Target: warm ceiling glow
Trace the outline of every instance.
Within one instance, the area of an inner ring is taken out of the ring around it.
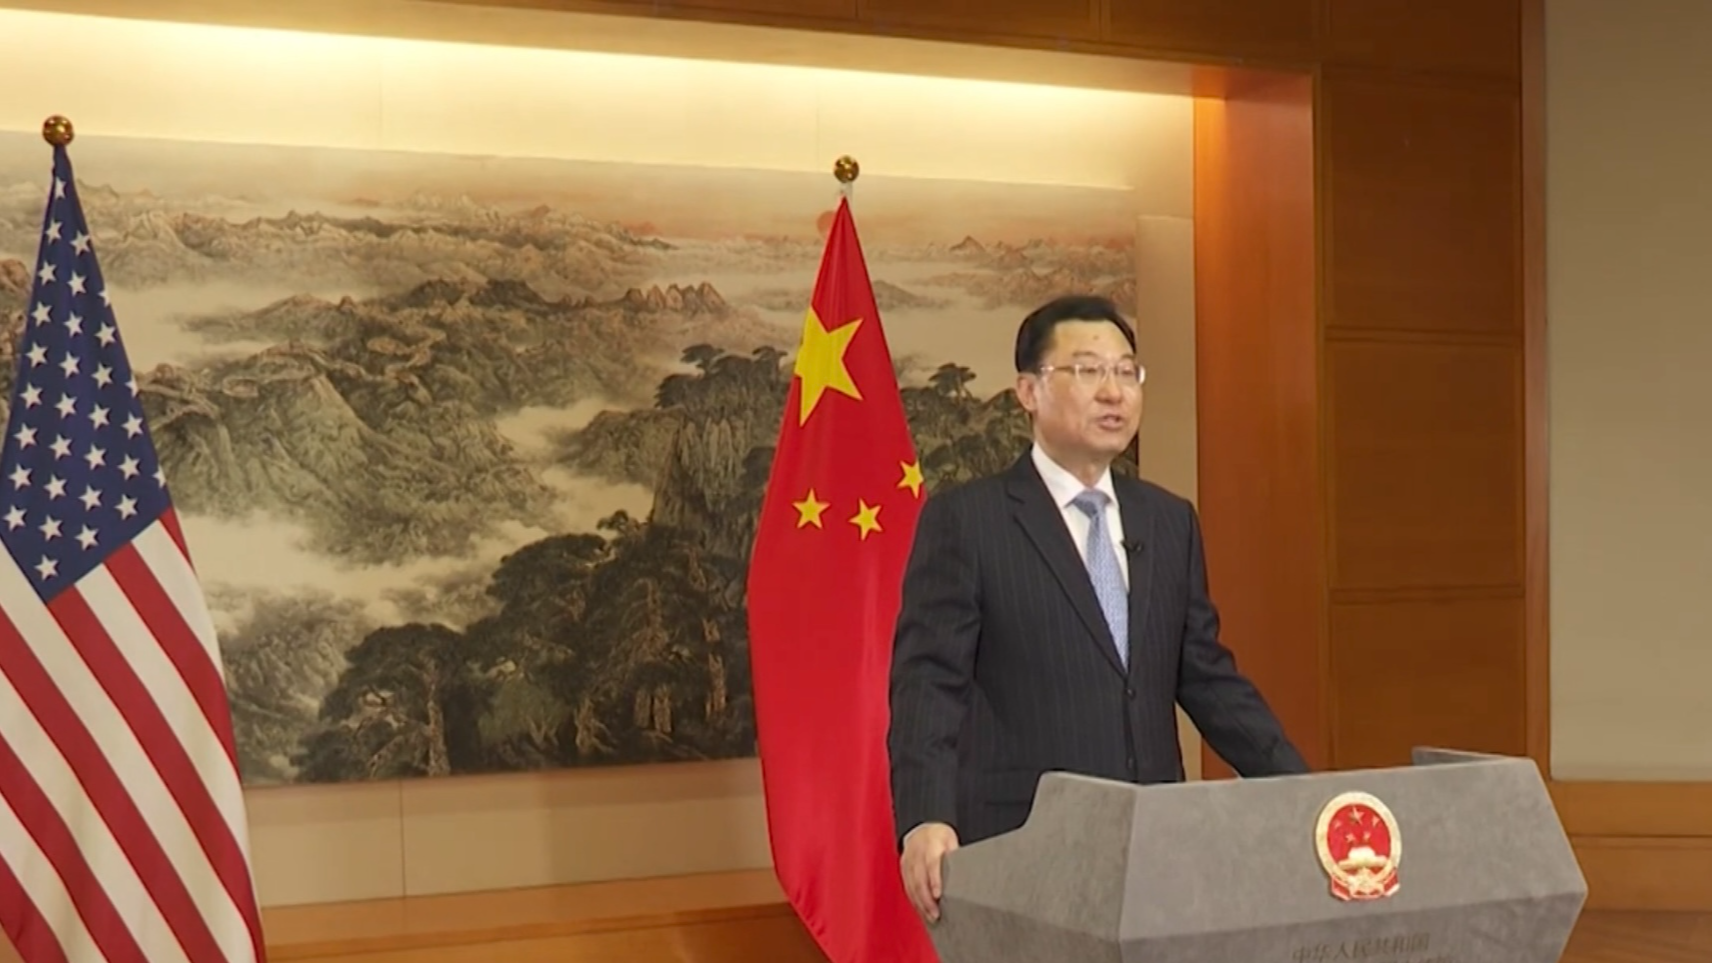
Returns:
[[[867,173],[1133,187],[1152,169],[1175,170],[1188,163],[1189,101],[1183,96],[870,71],[231,26],[147,21],[0,9],[0,36],[8,37],[8,57],[0,62],[0,128],[34,131],[49,114],[69,115],[83,134],[585,159],[789,170],[828,170],[838,154],[855,154]],[[66,71],[62,60],[68,43],[76,45],[78,64],[102,66]]]

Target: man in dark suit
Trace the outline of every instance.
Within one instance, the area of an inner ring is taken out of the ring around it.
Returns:
[[[1055,299],[1024,318],[1016,340],[1017,398],[1031,418],[1034,444],[1008,471],[926,499],[904,581],[892,663],[889,749],[902,874],[911,900],[929,920],[937,919],[942,856],[959,845],[1013,830],[1025,822],[1040,775],[1056,769],[1143,784],[1184,779],[1175,708],[1180,703],[1211,746],[1244,777],[1307,772],[1306,764],[1263,699],[1218,639],[1218,615],[1208,595],[1199,522],[1191,503],[1152,483],[1113,476],[1109,465],[1128,447],[1140,424],[1144,371],[1136,359],[1134,331],[1110,300],[1079,296]]]

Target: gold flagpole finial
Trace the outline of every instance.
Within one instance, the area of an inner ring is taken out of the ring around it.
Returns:
[[[840,183],[840,193],[847,203],[852,196],[853,186],[860,173],[860,165],[854,158],[848,155],[842,155],[834,163],[833,172],[835,177]]]
[[[55,147],[63,147],[71,143],[75,136],[73,126],[69,119],[60,115],[53,115],[43,122],[42,132],[44,140]]]

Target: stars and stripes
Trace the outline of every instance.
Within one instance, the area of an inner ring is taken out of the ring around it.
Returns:
[[[0,710],[0,923],[27,963],[248,963],[265,959],[248,853],[247,826],[217,641],[157,458],[64,147],[55,145],[52,181],[0,458]]]

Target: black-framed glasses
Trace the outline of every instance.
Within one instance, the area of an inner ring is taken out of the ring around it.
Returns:
[[[1073,363],[1058,365],[1042,365],[1036,369],[1043,377],[1056,371],[1069,374],[1074,381],[1083,387],[1094,388],[1103,383],[1109,375],[1119,387],[1138,387],[1145,383],[1146,373],[1145,367],[1133,361],[1122,361],[1114,363]]]

